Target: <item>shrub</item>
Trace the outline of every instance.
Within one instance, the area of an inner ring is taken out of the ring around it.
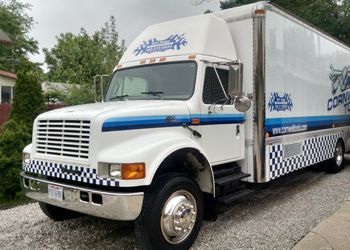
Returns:
[[[31,139],[32,124],[37,115],[46,110],[45,109],[44,99],[41,92],[41,87],[39,83],[39,75],[32,65],[27,63],[22,63],[21,70],[17,72],[17,79],[14,91],[14,95],[13,108],[10,114],[9,120],[4,124],[2,133],[0,136],[0,200],[13,199],[20,190],[20,183],[19,174],[21,170],[21,156],[23,148],[30,143]]]
[[[0,140],[0,200],[5,199],[9,199],[13,198],[20,189],[20,183],[19,174],[21,170],[21,155],[22,149],[31,141],[31,136],[28,132],[28,128],[23,124],[25,123],[18,122],[13,119],[4,124],[4,129],[1,135]]]

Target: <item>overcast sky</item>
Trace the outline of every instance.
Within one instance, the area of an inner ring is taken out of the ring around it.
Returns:
[[[176,18],[194,15],[203,13],[208,9],[215,11],[219,9],[219,0],[20,0],[21,2],[30,3],[32,7],[28,14],[33,17],[36,23],[30,35],[39,42],[40,51],[40,55],[35,55],[30,58],[34,61],[44,63],[44,57],[41,48],[52,48],[56,43],[56,38],[60,33],[71,32],[75,34],[79,32],[81,27],[85,28],[89,34],[101,28],[111,15],[115,16],[117,21],[117,27],[120,39],[124,39],[127,46],[146,26],[156,23]],[[194,6],[190,2],[200,2],[203,1],[200,5]]]

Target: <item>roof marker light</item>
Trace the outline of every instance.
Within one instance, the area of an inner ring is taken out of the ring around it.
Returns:
[[[119,64],[115,67],[118,69],[122,67],[122,64]]]
[[[146,60],[140,60],[140,64],[145,64],[146,62]]]
[[[151,58],[149,62],[151,63],[155,63],[156,61],[156,59],[154,57],[152,60]]]
[[[165,59],[167,58],[163,57],[159,59],[159,62],[163,62],[167,60]]]
[[[194,60],[196,57],[196,55],[189,55],[188,58],[190,60]]]
[[[264,15],[265,14],[265,10],[263,9],[256,9],[255,12],[256,15]]]

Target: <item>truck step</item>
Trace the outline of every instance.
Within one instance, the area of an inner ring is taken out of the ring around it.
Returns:
[[[253,190],[245,189],[242,190],[228,194],[224,196],[218,198],[219,202],[226,204],[229,204],[233,202],[241,199],[253,194],[254,192]]]
[[[251,175],[246,173],[240,172],[239,173],[235,173],[215,179],[215,183],[219,186],[223,186],[223,185],[231,183],[240,181],[242,179],[250,176]]]
[[[236,164],[229,164],[231,165],[226,165],[218,167],[217,167],[213,169],[215,179],[216,178],[220,178],[220,177],[229,175],[235,173],[239,173],[241,170],[240,166]]]

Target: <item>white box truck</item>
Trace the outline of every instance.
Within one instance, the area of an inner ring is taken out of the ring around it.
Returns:
[[[188,249],[197,237],[205,213],[215,212],[215,202],[230,203],[253,192],[245,187],[245,183],[266,183],[299,169],[328,160],[329,171],[338,172],[343,168],[344,152],[349,151],[350,71],[350,49],[344,44],[267,1],[248,5],[208,14],[179,19],[149,26],[130,45],[114,70],[103,102],[59,109],[39,115],[34,123],[33,142],[23,150],[22,184],[27,196],[40,202],[40,207],[47,216],[55,220],[61,220],[73,217],[80,213],[116,220],[135,220],[136,238],[142,247],[152,249]]]

